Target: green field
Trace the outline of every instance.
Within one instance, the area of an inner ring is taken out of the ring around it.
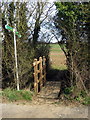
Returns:
[[[50,44],[51,50],[52,51],[54,52],[59,51],[57,52],[62,51],[59,45],[57,44]]]
[[[51,65],[53,69],[57,69],[62,70],[68,69],[66,67],[66,60],[65,56],[63,52],[58,44],[50,44],[51,47],[50,54]]]

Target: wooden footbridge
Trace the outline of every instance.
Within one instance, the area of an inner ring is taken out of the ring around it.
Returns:
[[[33,64],[34,70],[34,74],[33,72],[34,76],[34,90],[37,95],[36,100],[35,98],[35,103],[37,100],[37,104],[39,101],[40,103],[45,102],[43,103],[48,102],[55,102],[58,100],[56,99],[58,96],[58,94],[60,90],[60,80],[56,81],[57,79],[57,77],[59,73],[58,71],[56,76],[54,76],[54,77],[51,81],[47,81],[46,83],[46,59],[44,55],[43,57],[39,57],[39,60],[35,59],[34,60]]]

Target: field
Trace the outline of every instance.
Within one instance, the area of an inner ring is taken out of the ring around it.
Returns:
[[[65,56],[63,52],[58,44],[50,44],[51,47],[50,54],[51,65],[53,69],[65,70],[66,68],[66,60]]]

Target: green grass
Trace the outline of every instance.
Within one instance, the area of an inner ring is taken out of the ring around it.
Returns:
[[[16,101],[20,100],[31,101],[32,100],[32,96],[33,94],[29,91],[21,90],[19,91],[12,89],[9,88],[4,90],[3,89],[2,96],[3,97],[10,101]]]
[[[50,47],[55,48],[60,48],[59,44],[50,44]]]
[[[67,70],[67,66],[65,65],[56,66],[58,65],[52,65],[53,70],[54,69],[61,70]]]
[[[50,44],[51,50],[51,51],[56,52],[56,51],[59,52],[61,51],[62,53],[62,50],[60,46],[58,45],[60,44]]]
[[[59,52],[63,50],[60,49],[51,49],[52,52]]]
[[[58,43],[56,44],[50,44],[50,47],[56,49],[54,48],[59,49],[60,49],[60,45]],[[65,46],[65,45],[64,44],[64,46]]]
[[[50,44],[51,50],[51,51],[56,52],[62,51],[59,45],[57,44]]]
[[[86,91],[81,91],[77,97],[76,100],[80,102],[85,105],[90,105],[90,95],[88,95],[84,92]]]
[[[90,96],[86,96],[88,97],[85,97],[83,102],[81,103],[85,105],[90,105]]]

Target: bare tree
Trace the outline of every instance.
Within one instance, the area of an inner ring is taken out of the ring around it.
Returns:
[[[32,42],[34,47],[36,47],[37,42],[39,37],[39,32],[41,31],[41,27],[44,22],[48,19],[48,17],[52,12],[52,8],[54,4],[51,4],[47,2],[30,2],[30,4],[28,6],[29,9],[28,22],[30,30],[30,39]]]

